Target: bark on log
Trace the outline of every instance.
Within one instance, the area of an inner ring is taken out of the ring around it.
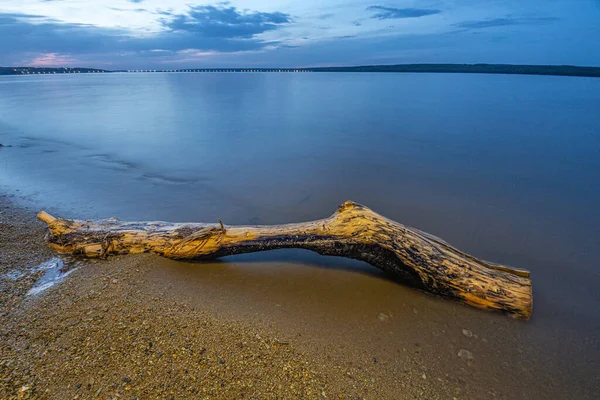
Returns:
[[[390,220],[361,205],[347,200],[331,217],[310,222],[268,226],[230,226],[222,224],[149,222],[122,222],[115,218],[96,221],[67,220],[53,217],[42,210],[37,217],[48,224],[49,232],[46,238],[50,246],[58,252],[93,257],[122,254],[155,253],[171,259],[212,259],[229,255],[285,248],[303,248],[325,255],[340,256],[364,261],[391,274],[414,287],[482,309],[500,311],[517,318],[529,319],[532,311],[532,291],[529,272],[480,260],[457,249],[437,237]]]

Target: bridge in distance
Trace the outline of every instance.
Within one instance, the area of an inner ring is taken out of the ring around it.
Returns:
[[[156,72],[170,72],[183,73],[206,72],[290,72],[294,73],[307,72],[313,72],[309,69],[277,69],[260,68],[256,69],[184,69],[162,70],[155,70],[137,69],[124,71],[130,73],[138,73],[145,72],[143,73]]]

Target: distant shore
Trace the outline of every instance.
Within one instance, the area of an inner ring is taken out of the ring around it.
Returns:
[[[555,76],[600,77],[600,67],[560,65],[524,65],[502,64],[396,64],[394,65],[377,65],[355,66],[303,68],[191,68],[162,70],[150,69],[110,70],[87,68],[9,67],[0,67],[0,75],[26,75],[78,73],[107,73],[120,72],[131,73],[150,72],[154,73],[161,72],[191,73],[210,72],[261,72],[265,73],[292,72],[296,73],[317,72],[388,72],[411,73],[460,73],[538,75]]]
[[[380,65],[345,67],[326,67],[313,69],[314,72],[392,72],[437,73],[465,73],[488,74],[510,74],[533,75],[571,76],[592,77],[600,77],[600,67],[591,67],[560,65],[522,65],[500,64],[401,64],[397,65]]]
[[[89,68],[73,68],[63,67],[59,68],[43,67],[0,67],[0,75],[28,75],[51,74],[63,74],[86,73],[109,73],[114,71],[105,70],[101,69]]]

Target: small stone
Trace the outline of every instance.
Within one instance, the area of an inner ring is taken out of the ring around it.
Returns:
[[[465,329],[462,329],[462,331],[463,335],[469,338],[473,337],[473,333],[469,330]]]
[[[460,349],[458,353],[458,357],[464,360],[473,360],[474,358],[473,353],[468,350],[464,349]]]
[[[425,379],[427,378],[425,373],[423,373],[422,378]]]
[[[131,382],[131,379],[128,377],[124,377],[123,380],[123,382],[127,383]]]
[[[390,316],[384,313],[379,313],[379,315],[377,317],[380,321],[385,322],[389,322],[390,318]]]
[[[26,393],[30,390],[30,387],[25,385],[18,390],[18,397],[21,398],[25,397]]]
[[[112,279],[111,283],[116,284],[118,283],[118,280],[116,279]]]

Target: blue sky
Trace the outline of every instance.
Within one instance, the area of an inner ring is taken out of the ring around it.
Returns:
[[[294,67],[391,63],[502,63],[600,65],[600,0],[402,0],[388,1],[366,0],[234,0],[225,2],[177,0],[0,0],[0,65],[88,66],[118,69],[148,68],[163,69],[186,67]]]

